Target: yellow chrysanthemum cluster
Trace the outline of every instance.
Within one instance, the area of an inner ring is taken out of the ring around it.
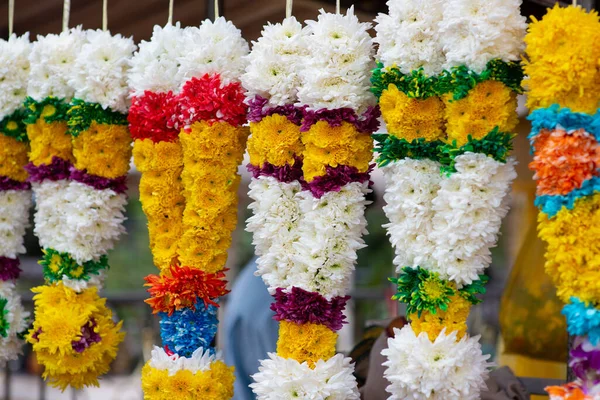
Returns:
[[[149,139],[135,141],[133,151],[134,161],[141,175],[139,190],[143,210],[147,217],[150,240],[150,246],[156,266],[162,269],[167,269],[178,256],[178,243],[183,231],[182,223],[185,200],[180,176],[183,169],[183,152],[179,142],[159,142],[155,143]]]
[[[301,154],[303,150],[300,127],[289,120],[286,116],[275,114],[264,118],[260,122],[250,123],[250,129],[252,134],[248,141],[248,151],[250,158],[250,164],[261,167],[267,162],[276,166],[294,165],[295,161],[295,156]]]
[[[129,169],[129,161],[131,157],[131,139],[127,125],[99,124],[94,121],[88,129],[80,133],[77,137],[73,138],[73,154],[75,158],[75,167],[80,170],[86,170],[90,174],[112,179],[126,175]]]
[[[27,143],[18,141],[11,137],[0,134],[0,176],[4,176],[16,181],[23,182],[27,179],[28,175],[26,171],[22,168],[28,163],[28,155],[29,147]]]
[[[112,312],[105,305],[106,300],[99,297],[96,288],[90,288],[79,293],[65,286],[61,283],[33,288],[35,305],[35,321],[26,338],[33,348],[39,362],[45,366],[43,377],[49,380],[51,385],[63,390],[68,386],[79,388],[90,385],[98,386],[98,376],[108,372],[110,364],[116,356],[119,343],[124,340],[124,333],[120,331],[122,322],[115,324],[112,319]],[[72,344],[82,338],[82,328],[87,324],[93,324],[93,331],[100,337],[99,341],[92,343],[82,352],[77,352]]]
[[[418,336],[421,332],[426,332],[430,340],[434,341],[442,330],[445,328],[447,334],[457,330],[457,339],[463,338],[467,331],[467,320],[471,307],[471,303],[459,295],[453,295],[450,299],[447,311],[438,310],[435,314],[428,311],[423,311],[420,317],[415,313],[408,315],[413,329]]]
[[[240,180],[237,169],[242,160],[249,131],[244,127],[236,127],[224,122],[208,123],[204,121],[192,124],[190,133],[182,131],[179,136],[183,152],[183,167],[181,178],[185,200],[185,209],[183,215],[183,233],[179,245],[179,260],[182,265],[198,268],[209,273],[214,273],[223,269],[227,258],[227,250],[231,243],[231,234],[237,222],[237,190]]]
[[[373,144],[372,139],[369,134],[359,132],[353,124],[343,121],[340,127],[331,127],[327,121],[320,120],[306,132],[302,133],[302,141],[305,147],[303,169],[305,181],[310,182],[316,177],[325,175],[327,166],[335,167],[342,165],[356,167],[359,172],[367,172],[373,156],[372,152]]]
[[[557,295],[567,304],[573,295],[585,303],[591,301],[596,302],[600,297],[600,243],[598,243],[596,232],[600,233],[600,193],[576,200],[574,208],[570,210],[564,208],[551,218],[540,211],[538,218],[538,225],[539,237],[547,243],[545,270],[552,278],[554,283],[557,287]]]
[[[487,80],[476,85],[463,99],[453,100],[453,94],[449,93],[442,98],[433,96],[426,99],[410,98],[404,93],[398,90],[394,84],[390,84],[380,97],[380,107],[389,132],[396,137],[410,141],[424,137],[425,141],[444,140],[451,142],[456,141],[458,145],[466,144],[469,135],[476,139],[481,139],[496,127],[502,132],[510,132],[517,126],[518,118],[515,111],[517,107],[516,94],[509,88],[499,81],[493,80]]]
[[[64,121],[46,122],[42,116],[33,124],[27,124],[27,134],[30,141],[31,151],[29,157],[30,161],[36,166],[44,164],[50,164],[54,156],[70,162],[74,161],[72,150],[72,140],[71,136],[67,131],[67,122]]]
[[[560,8],[557,4],[553,9],[549,10],[541,21],[535,19],[529,26],[528,33],[525,38],[528,58],[523,65],[527,78],[524,83],[528,91],[527,105],[531,110],[558,104],[575,112],[594,114],[599,107],[600,95],[600,70],[599,66],[600,54],[600,21],[596,11],[586,12],[582,7],[572,7]]]
[[[198,399],[207,400],[219,400],[232,398],[234,393],[234,380],[233,367],[229,367],[223,362],[219,360],[210,364],[210,369],[198,371],[195,373],[189,370],[180,370],[171,376],[167,370],[160,370],[153,368],[147,363],[142,370],[142,386],[145,400],[194,400]]]
[[[277,345],[277,354],[284,358],[292,358],[300,363],[307,362],[312,368],[319,359],[327,360],[335,355],[335,348],[338,334],[323,325],[311,323],[299,324],[288,321],[281,321],[279,328],[279,337]]]

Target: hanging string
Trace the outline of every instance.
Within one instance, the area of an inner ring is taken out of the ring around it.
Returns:
[[[63,15],[62,28],[63,32],[64,32],[68,31],[69,27],[70,7],[71,0],[64,0],[63,7]]]
[[[8,15],[8,23],[9,37],[11,36],[13,32],[14,20],[14,1],[16,0],[9,0]]]
[[[577,7],[578,4],[576,3],[578,3],[577,0],[573,0],[572,2],[573,6]]]
[[[214,0],[214,16],[215,22],[219,17],[219,0]]]
[[[107,31],[108,23],[108,15],[107,11],[108,7],[108,0],[103,0],[103,8],[102,27],[103,31]]]
[[[336,14],[340,14],[340,0],[337,0],[336,3]]]
[[[292,15],[293,0],[286,0],[286,18],[290,18]]]
[[[173,19],[173,14],[174,0],[170,0],[169,3],[168,25],[172,25]]]

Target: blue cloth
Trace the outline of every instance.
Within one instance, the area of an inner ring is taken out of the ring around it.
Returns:
[[[225,341],[224,354],[226,363],[235,367],[235,376],[236,374],[234,400],[254,400],[255,396],[248,386],[253,382],[251,375],[258,372],[259,360],[267,358],[267,352],[275,352],[278,334],[278,322],[273,320],[274,312],[270,310],[270,305],[273,300],[261,278],[254,275],[256,268],[256,259],[252,259],[244,268],[235,280],[228,298],[224,321]]]

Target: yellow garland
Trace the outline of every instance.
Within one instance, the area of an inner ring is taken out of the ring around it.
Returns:
[[[369,134],[359,132],[352,124],[344,121],[340,127],[331,127],[327,121],[319,121],[307,131],[302,133],[302,141],[305,145],[303,170],[306,181],[311,182],[315,177],[325,175],[327,166],[335,167],[343,165],[356,167],[361,172],[366,172],[373,157],[372,151],[373,143]]]
[[[50,164],[54,156],[70,162],[74,162],[74,158],[72,152],[72,144],[71,135],[67,133],[67,123],[64,121],[47,123],[42,116],[33,124],[27,124],[27,134],[30,141],[31,151],[29,157],[30,161],[36,166],[44,164]]]
[[[294,359],[301,363],[306,361],[313,369],[316,362],[321,359],[326,361],[335,355],[335,350],[338,334],[324,325],[310,323],[302,324],[286,321],[281,321],[279,328],[279,338],[277,344],[277,354],[282,357]]]
[[[183,151],[183,168],[181,179],[186,206],[183,216],[183,235],[179,243],[179,261],[184,265],[200,269],[209,273],[218,272],[224,268],[227,258],[227,251],[231,244],[231,234],[237,222],[237,189],[241,180],[236,171],[243,158],[248,132],[247,128],[233,126],[225,122],[219,122],[212,124],[203,121],[192,124],[190,133],[183,131],[179,135]]]
[[[427,333],[430,340],[434,341],[442,330],[446,328],[446,335],[457,330],[457,339],[459,340],[467,333],[467,320],[471,307],[471,303],[459,295],[453,295],[450,299],[447,311],[437,310],[436,314],[426,311],[423,312],[419,318],[417,312],[409,315],[411,325],[416,335],[418,335],[422,332]]]
[[[21,142],[11,137],[0,134],[0,176],[4,176],[16,181],[23,182],[27,179],[28,175],[23,167],[28,163],[28,155],[29,147],[27,143]]]
[[[518,123],[516,94],[501,82],[493,80],[487,80],[476,85],[465,98],[453,101],[451,92],[444,97],[447,138],[450,143],[456,140],[458,145],[462,145],[466,143],[470,134],[473,139],[481,139],[496,127],[502,132],[512,132]]]
[[[63,390],[70,385],[77,389],[90,385],[98,386],[98,376],[107,373],[111,362],[116,357],[118,346],[123,340],[125,334],[120,331],[123,322],[115,324],[112,319],[112,312],[105,304],[106,300],[99,297],[96,288],[90,288],[78,293],[60,283],[49,286],[41,286],[31,289],[34,293],[35,319],[33,325],[26,337],[27,341],[31,344],[39,362],[45,367],[43,377],[49,380],[51,385]],[[101,341],[92,344],[81,353],[74,350],[72,342],[81,339],[81,328],[92,320],[96,323],[94,331],[100,335]]]
[[[401,139],[405,139],[410,142],[415,139],[424,138],[428,141],[433,141],[444,137],[444,103],[439,97],[430,97],[424,100],[420,99],[410,98],[404,93],[399,91],[395,84],[390,84],[387,89],[383,90],[382,94],[379,100],[379,105],[389,133]]]
[[[547,243],[545,269],[557,287],[557,294],[563,302],[568,303],[571,296],[575,296],[583,302],[596,302],[600,297],[600,245],[597,239],[600,232],[600,192],[596,194],[576,200],[574,208],[570,210],[564,208],[551,218],[541,211],[538,215],[538,225],[539,237]]]
[[[129,169],[129,161],[131,157],[131,139],[127,125],[119,125],[99,124],[94,121],[88,129],[80,133],[77,137],[73,138],[73,154],[75,158],[75,167],[80,170],[87,170],[88,173],[106,178],[112,179],[126,175]]]
[[[267,162],[276,166],[293,165],[295,161],[294,156],[302,153],[303,147],[300,137],[301,137],[300,127],[292,122],[286,117],[278,114],[276,114],[263,118],[260,122],[254,123],[250,123],[250,129],[252,134],[248,141],[248,151],[250,158],[250,164],[261,167]]]
[[[194,373],[189,370],[180,370],[171,376],[167,370],[159,370],[152,367],[147,363],[142,370],[142,386],[145,400],[194,400],[198,399],[207,400],[219,400],[232,398],[234,393],[234,380],[233,367],[229,367],[223,362],[219,360],[210,364],[210,368],[206,370]]]
[[[183,155],[181,145],[177,142],[161,142],[155,143],[149,139],[135,141],[133,151],[134,160],[137,167],[142,173],[139,187],[142,206],[143,210],[147,217],[150,240],[150,245],[156,266],[162,269],[168,268],[177,258],[178,250],[178,242],[183,232],[182,219],[185,206],[185,200],[182,194],[183,189],[180,178],[183,167]]]

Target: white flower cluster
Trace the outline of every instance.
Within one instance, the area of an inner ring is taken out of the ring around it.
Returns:
[[[123,226],[126,201],[126,195],[117,193],[109,189],[97,190],[90,186],[74,181],[61,180],[57,181],[45,181],[39,184],[34,184],[33,189],[36,197],[35,232],[43,248],[52,248],[60,252],[69,253],[79,264],[92,260],[97,260],[109,250],[113,248],[114,243],[125,230]]]
[[[249,62],[245,73],[241,78],[244,87],[247,91],[248,100],[259,96],[268,99],[268,105],[272,107],[297,103],[297,88],[301,85],[300,72],[303,66],[303,59],[307,56],[308,52],[306,37],[306,30],[302,29],[302,25],[293,17],[288,17],[281,23],[264,25],[262,36],[254,43],[248,58]]]
[[[520,15],[521,0],[389,0],[387,4],[389,9],[389,14],[379,14],[376,20],[376,37],[374,41],[379,44],[378,55],[380,62],[389,67],[397,65],[404,74],[422,67],[426,75],[435,75],[446,69],[456,66],[465,65],[476,72],[482,72],[490,60],[499,58],[505,61],[517,61],[524,49],[523,40],[527,26],[525,17]]]
[[[485,380],[488,375],[487,369],[492,365],[487,362],[489,355],[483,355],[478,341],[479,337],[463,338],[457,341],[456,331],[448,335],[443,330],[432,343],[424,331],[417,337],[409,324],[401,329],[394,329],[395,336],[388,339],[388,348],[384,349],[381,354],[387,357],[387,361],[383,364],[386,368],[384,375],[391,384],[385,389],[391,394],[389,400],[401,400],[405,399],[422,400],[476,400],[480,398],[480,391],[486,388]]]
[[[360,399],[356,381],[353,374],[354,368],[350,358],[346,358],[339,353],[326,361],[318,360],[313,369],[305,362],[301,364],[296,360],[283,358],[269,352],[269,359],[261,360],[261,365],[258,372],[252,376],[255,382],[250,385],[258,400],[287,400],[304,399],[353,400]]]
[[[345,15],[325,13],[322,9],[317,21],[307,21],[307,37],[309,56],[305,58],[305,63],[300,72],[302,84],[298,92],[299,105],[308,105],[310,109],[328,109],[351,108],[361,114],[367,106],[375,104],[375,97],[370,91],[370,81],[371,71],[374,67],[373,54],[373,43],[368,31],[372,25],[368,23],[360,23],[351,6]]]
[[[181,357],[176,354],[168,355],[163,348],[155,346],[151,352],[151,358],[148,364],[153,368],[159,370],[168,370],[170,376],[174,375],[181,370],[188,370],[194,373],[209,370],[212,363],[216,361],[222,360],[220,352],[212,355],[209,349],[205,350],[201,347],[195,350],[191,357]]]
[[[76,58],[86,41],[86,32],[82,31],[81,26],[58,34],[49,34],[45,36],[38,36],[37,41],[33,43],[32,49],[29,57],[30,65],[30,74],[27,94],[37,101],[41,101],[50,95],[70,102],[74,94],[74,88],[68,83],[75,67]]]
[[[407,159],[393,163],[383,168],[386,186],[384,210],[390,222],[386,226],[396,253],[394,261],[398,273],[405,266],[425,268],[439,273],[442,278],[454,281],[459,287],[475,280],[491,262],[490,248],[495,246],[502,220],[508,211],[506,203],[512,180],[516,177],[513,158],[503,164],[483,154],[475,153],[467,153],[456,157],[456,172],[448,177],[441,177],[438,163],[428,160],[415,160]]]
[[[29,312],[26,312],[17,293],[14,282],[4,282],[0,281],[0,299],[5,299],[7,302],[4,308],[5,313],[4,318],[8,325],[7,336],[0,336],[0,366],[4,366],[7,361],[16,360],[21,353],[24,341],[17,336],[26,330],[29,325],[28,319],[30,315]]]
[[[443,2],[439,0],[389,0],[387,4],[389,8],[389,14],[379,14],[375,20],[375,26],[376,36],[374,40],[379,45],[377,54],[378,60],[386,66],[396,65],[402,73],[407,74],[422,67],[426,75],[436,75],[442,72],[445,59],[440,40],[439,24],[442,20]]]
[[[87,42],[82,46],[81,51],[77,54],[69,82],[70,86],[75,89],[75,97],[91,103],[98,103],[105,109],[109,108],[114,111],[126,113],[128,109],[128,101],[129,89],[127,83],[127,73],[132,55],[136,48],[132,38],[125,38],[119,34],[112,36],[109,31],[95,30],[88,30],[87,35]]]
[[[26,229],[29,225],[29,210],[32,204],[31,192],[28,190],[7,190],[5,191],[0,191],[0,256],[11,258],[15,258],[20,254],[25,253],[24,241],[24,237]]]
[[[61,279],[63,285],[73,290],[78,293],[80,293],[88,289],[88,288],[95,287],[99,289],[103,286],[106,275],[106,270],[101,270],[96,274],[91,274],[88,280],[82,279],[70,279],[67,275],[63,275]]]
[[[249,52],[248,43],[242,38],[241,31],[223,17],[219,17],[214,22],[208,19],[204,20],[199,27],[187,27],[184,31],[184,45],[185,51],[180,61],[181,66],[179,72],[182,79],[181,85],[193,77],[199,78],[207,74],[219,74],[223,85],[239,81],[247,65],[246,57]]]
[[[367,202],[364,196],[369,192],[368,183],[351,183],[346,185],[338,192],[328,192],[319,199],[314,198],[310,192],[302,191],[299,183],[282,183],[271,177],[261,177],[251,182],[249,195],[254,201],[250,207],[255,213],[249,218],[247,230],[254,233],[254,242],[259,259],[256,274],[262,277],[272,294],[278,288],[289,289],[294,286],[313,292],[317,292],[329,299],[333,297],[346,295],[349,289],[351,277],[357,257],[356,252],[365,246],[362,235],[367,233],[364,212]]]
[[[28,80],[30,70],[29,55],[31,48],[31,44],[29,40],[29,34],[27,33],[18,38],[14,33],[9,37],[8,41],[4,39],[0,40],[0,121],[13,113],[21,107],[26,97]]]

